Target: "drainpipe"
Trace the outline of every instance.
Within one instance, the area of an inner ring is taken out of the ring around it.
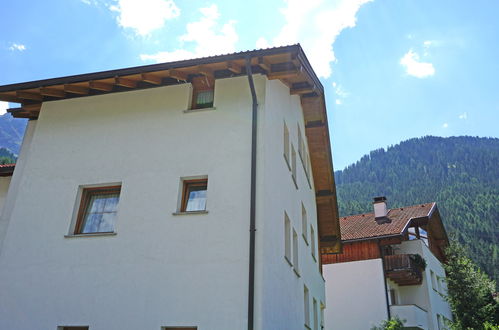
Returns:
[[[385,263],[383,251],[379,240],[378,243],[379,252],[381,256],[382,265],[383,279],[385,291],[386,306],[387,310],[388,319],[391,319],[391,315],[389,302],[388,291],[386,276],[385,267]]]
[[[247,56],[246,59],[246,71],[252,98],[252,130],[251,153],[251,179],[250,214],[250,227],[249,229],[250,233],[249,248],[249,267],[248,302],[248,330],[254,330],[254,299],[255,291],[254,287],[255,281],[255,243],[256,221],[256,167],[257,145],[257,110],[258,104],[252,75],[251,62],[251,57]]]

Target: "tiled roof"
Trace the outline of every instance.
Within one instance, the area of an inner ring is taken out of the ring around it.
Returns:
[[[340,218],[340,224],[342,241],[362,239],[372,238],[381,236],[396,235],[401,234],[411,219],[416,218],[428,217],[435,204],[434,202],[432,203],[423,204],[393,209],[389,210],[387,217],[390,221],[381,223],[379,223],[375,220],[374,213],[369,213],[349,216]]]
[[[15,164],[0,164],[0,176],[11,176],[13,173],[15,166]]]

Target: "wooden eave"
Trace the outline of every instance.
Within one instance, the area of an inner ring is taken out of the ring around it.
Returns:
[[[81,97],[187,83],[191,82],[194,77],[206,76],[212,79],[232,77],[246,74],[246,59],[250,59],[253,73],[265,74],[269,80],[278,79],[290,89],[290,94],[300,95],[305,121],[306,135],[308,140],[313,176],[316,192],[318,218],[319,246],[321,254],[336,253],[341,252],[341,240],[328,125],[323,87],[307,59],[300,45],[294,45],[188,60],[164,63],[64,77],[0,86],[0,101],[19,103],[20,107],[6,110],[17,118],[37,119],[44,102]]]

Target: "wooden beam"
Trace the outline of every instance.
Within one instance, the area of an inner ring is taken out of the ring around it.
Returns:
[[[115,77],[115,84],[119,86],[130,88],[136,88],[137,86],[137,81],[128,78],[120,77]]]
[[[141,76],[143,81],[149,83],[157,85],[160,85],[162,82],[162,78],[158,76],[151,73],[143,73]]]
[[[169,76],[172,78],[176,79],[180,81],[187,81],[188,79],[188,75],[185,73],[181,71],[172,69],[173,70],[169,70]]]
[[[296,77],[300,72],[297,70],[288,70],[290,71],[271,72],[268,74],[268,78],[269,80],[282,79]]]
[[[23,108],[28,111],[40,111],[42,104],[40,103],[35,103],[33,104],[26,104],[22,105],[22,109]]]
[[[0,100],[3,101],[15,103],[20,103],[20,99],[17,97],[13,95],[0,93]]]
[[[214,76],[214,71],[210,68],[207,66],[203,65],[199,65],[197,68],[197,71],[201,74],[211,78],[215,77]],[[185,80],[183,79],[178,79],[181,80]]]
[[[232,61],[228,61],[230,62],[227,62],[226,66],[228,70],[236,74],[240,74],[242,71],[242,66]]]
[[[45,88],[41,87],[43,88],[39,88],[39,93],[44,96],[56,97],[63,98],[67,95],[66,94],[63,90],[52,88]]]
[[[86,95],[89,93],[89,89],[87,87],[75,85],[70,85],[66,84],[65,86],[64,84],[64,91],[70,93],[75,94]]]
[[[311,93],[315,92],[316,88],[315,86],[309,86],[311,87],[299,88],[291,89],[290,91],[291,95],[299,95],[304,94]]]
[[[271,70],[271,65],[267,60],[266,58],[262,57],[258,57],[258,65],[263,69],[266,71],[270,72]]]
[[[35,93],[21,91],[17,91],[16,93],[17,97],[22,98],[20,99],[25,99],[37,101],[42,101],[43,99],[42,95]]]
[[[89,83],[89,87],[92,89],[108,92],[112,91],[114,86],[111,84],[105,82],[97,81],[90,81]]]

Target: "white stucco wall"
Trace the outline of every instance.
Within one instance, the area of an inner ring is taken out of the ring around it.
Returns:
[[[400,287],[389,280],[389,285],[393,287],[399,292],[400,304],[416,304],[427,311],[429,329],[438,329],[437,314],[440,314],[448,319],[452,319],[452,315],[448,304],[438,291],[433,289],[431,279],[431,271],[441,279],[445,278],[445,272],[440,262],[423,242],[422,240],[405,241],[401,244],[396,246],[396,254],[420,254],[426,261],[427,265],[426,269],[423,273],[423,281],[421,285],[404,286]],[[446,294],[443,289],[441,294]]]
[[[384,278],[381,259],[367,260],[323,265],[323,273],[326,280],[326,296],[327,306],[325,313],[326,330],[360,330],[369,329],[374,325],[379,325],[381,321],[388,319],[384,282]]]
[[[259,208],[257,226],[257,285],[260,289],[256,297],[256,305],[259,317],[257,329],[284,330],[304,329],[304,284],[309,289],[310,326],[313,330],[313,299],[317,300],[317,314],[320,320],[320,303],[325,304],[324,281],[319,271],[318,260],[314,260],[311,252],[310,225],[314,226],[316,256],[318,256],[317,221],[313,181],[309,187],[301,161],[298,155],[298,124],[305,140],[304,121],[299,96],[289,94],[289,89],[278,80],[267,81],[264,106],[260,101],[259,115],[262,125],[259,130],[258,177],[259,182],[258,201]],[[284,211],[288,214],[292,226],[298,234],[299,277],[284,257]],[[297,152],[297,189],[292,181],[291,174],[284,158],[283,130],[284,122],[288,125],[290,140]],[[301,205],[302,201],[306,209],[308,221],[308,246],[302,236],[302,216]]]
[[[12,207],[11,218],[0,259],[0,329],[55,329],[57,325],[88,324],[92,330],[133,329],[158,329],[162,326],[196,325],[200,329],[242,329],[246,327],[251,117],[251,99],[246,77],[216,80],[215,111],[183,113],[188,103],[189,85],[181,85],[44,103],[20,183],[16,202]],[[121,181],[122,185],[115,236],[67,238],[79,185],[109,183]],[[180,176],[208,175],[208,214],[177,216],[171,214],[176,210]],[[262,77],[255,76],[257,87],[265,83]]]
[[[189,103],[190,88],[188,84],[50,102],[44,103],[39,119],[30,123],[25,140],[4,209],[0,230],[0,305],[0,329],[55,329],[59,325],[89,325],[91,330],[136,329],[158,329],[162,326],[197,326],[199,330],[234,330],[247,328],[247,316],[251,130],[251,97],[246,76],[216,80],[214,110],[184,113]],[[256,307],[256,329],[304,329],[303,284],[310,289],[310,319],[313,320],[312,299],[325,303],[324,283],[309,249],[301,237],[301,201],[306,206],[309,220],[317,234],[313,187],[308,187],[299,158],[297,162],[298,191],[294,186],[282,155],[282,120],[289,121],[290,135],[297,151],[296,124],[305,132],[299,99],[278,81],[268,81],[264,76],[254,75],[259,105],[257,212]],[[80,185],[122,183],[114,236],[68,238]],[[173,216],[178,204],[180,177],[208,175],[207,214]],[[300,278],[284,260],[283,210],[288,212],[299,237]]]
[[[7,195],[9,184],[10,186],[11,177],[9,176],[7,177],[0,177],[0,213],[1,215],[5,199]]]

